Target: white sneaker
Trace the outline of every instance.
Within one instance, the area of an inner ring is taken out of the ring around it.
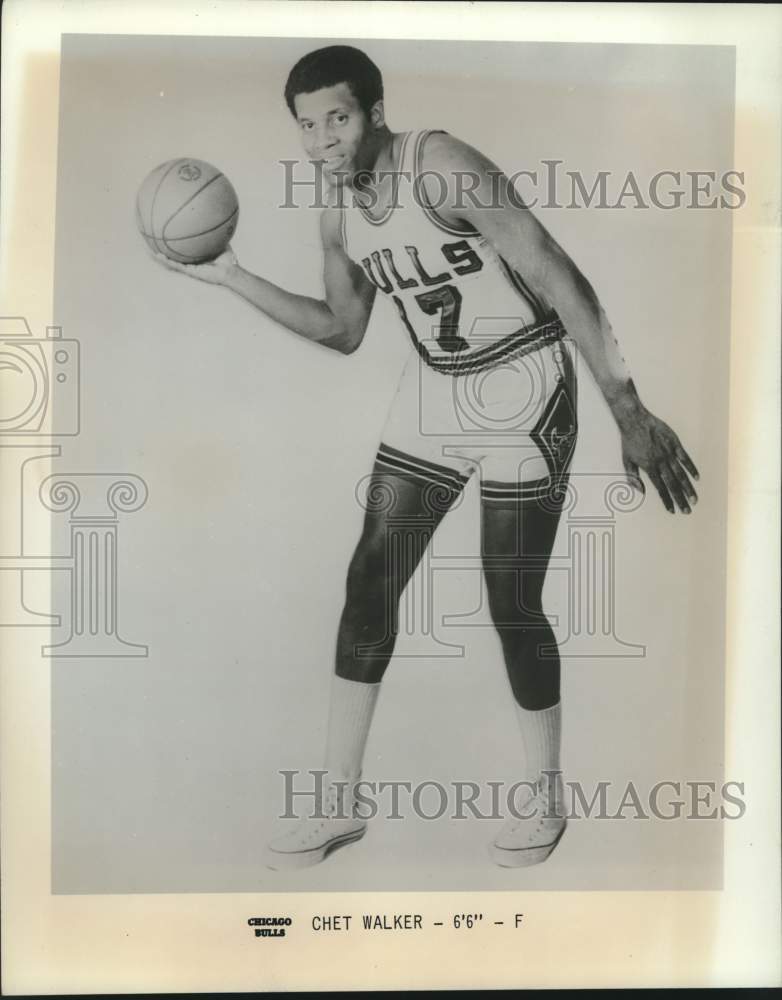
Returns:
[[[338,791],[330,785],[324,796],[322,816],[305,816],[291,829],[272,840],[267,847],[267,867],[275,870],[304,868],[322,862],[332,851],[361,839],[366,832],[367,822],[354,816],[352,807],[348,806],[338,811]]]
[[[524,867],[544,862],[557,846],[566,829],[567,821],[560,808],[549,807],[549,796],[543,785],[539,783],[537,795],[529,790],[518,811],[528,818],[513,817],[506,822],[490,847],[490,854],[495,863],[503,867]],[[563,798],[559,794],[554,802],[561,803]]]

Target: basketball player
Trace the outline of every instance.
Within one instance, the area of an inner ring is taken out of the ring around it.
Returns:
[[[270,844],[270,867],[301,867],[321,861],[332,849],[359,839],[367,828],[352,799],[338,794],[358,781],[370,725],[396,638],[399,599],[436,528],[475,473],[480,476],[482,557],[491,615],[499,635],[520,729],[528,796],[518,809],[531,819],[509,819],[489,849],[498,865],[523,866],[545,860],[565,829],[559,753],[561,734],[560,665],[554,637],[540,604],[546,569],[556,534],[577,433],[575,367],[564,336],[576,343],[617,422],[627,479],[643,492],[643,469],[668,510],[689,513],[697,498],[690,479],[699,475],[673,430],[643,406],[605,315],[589,283],[531,212],[521,205],[507,178],[479,152],[444,131],[392,132],[386,122],[380,71],[364,53],[349,46],[332,46],[309,53],[292,68],[284,93],[307,155],[321,166],[334,198],[321,217],[325,292],[323,300],[297,295],[243,269],[230,248],[211,264],[183,265],[159,258],[168,267],[229,289],[296,334],[349,356],[362,343],[378,289],[391,298],[412,351],[383,431],[372,474],[363,529],[349,568],[333,673],[324,770],[328,779],[325,810],[306,818]],[[466,424],[456,400],[481,397],[481,412]],[[512,426],[514,448],[485,429]],[[425,437],[419,430],[424,415],[431,430]]]

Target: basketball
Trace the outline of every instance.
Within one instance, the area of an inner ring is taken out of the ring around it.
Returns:
[[[181,263],[200,263],[215,259],[225,250],[236,229],[239,211],[237,195],[231,183],[218,168],[206,162],[191,158],[180,158],[160,164],[143,181],[136,200],[136,219],[139,230],[151,249]]]

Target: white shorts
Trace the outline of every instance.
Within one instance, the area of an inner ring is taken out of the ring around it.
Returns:
[[[517,502],[549,490],[566,479],[577,439],[577,396],[574,364],[567,344],[561,340],[484,371],[454,377],[434,370],[415,352],[410,356],[388,414],[376,459],[376,470],[395,474],[427,484],[435,484],[458,493],[477,469],[480,475],[482,500],[489,503]]]

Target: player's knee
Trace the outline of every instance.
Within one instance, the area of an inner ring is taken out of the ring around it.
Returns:
[[[340,675],[348,679],[376,683],[381,679],[393,651],[398,613],[389,588],[394,585],[388,579],[383,548],[362,541],[354,554],[349,567],[346,586],[346,599],[340,626],[339,651]]]
[[[355,551],[348,570],[346,588],[346,602],[349,607],[359,607],[381,603],[385,605],[390,581],[390,576],[386,562],[385,547],[371,541],[361,543]]]
[[[489,608],[492,619],[501,635],[504,631],[517,632],[531,629],[536,626],[547,625],[547,620],[543,612],[540,595],[526,593],[519,596],[516,591],[507,590],[500,593],[489,592]]]
[[[494,625],[498,634],[506,657],[512,660],[528,656],[531,648],[551,641],[551,626],[546,616],[540,612],[536,614],[530,613],[517,613],[515,620],[505,619]]]
[[[512,661],[522,654],[525,645],[527,640],[527,631],[525,627],[521,625],[512,625],[504,624],[495,626],[502,646],[503,652],[507,661]]]

